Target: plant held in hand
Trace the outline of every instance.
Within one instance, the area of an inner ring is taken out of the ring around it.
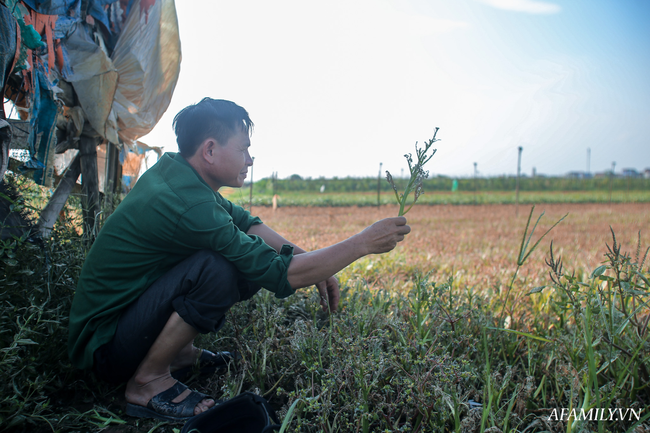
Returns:
[[[389,171],[386,171],[386,176],[388,181],[392,186],[399,205],[400,205],[398,216],[406,214],[413,206],[419,197],[423,192],[422,188],[424,179],[428,178],[429,172],[424,170],[424,166],[434,155],[437,149],[431,149],[432,145],[437,141],[436,134],[440,128],[436,127],[433,136],[425,145],[424,149],[418,148],[417,141],[415,145],[417,162],[414,165],[411,153],[404,155],[408,162],[410,173],[410,178],[403,194],[399,193],[397,188]],[[414,198],[409,207],[405,209],[408,197],[411,192],[414,192]]]

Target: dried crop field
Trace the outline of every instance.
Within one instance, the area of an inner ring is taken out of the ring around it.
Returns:
[[[507,283],[516,266],[516,258],[531,207],[527,205],[520,205],[518,211],[514,205],[457,206],[453,205],[416,206],[406,215],[413,232],[388,256],[371,256],[343,274],[354,278],[360,275],[370,281],[382,279],[385,285],[394,281],[396,276],[416,270],[433,273],[432,279],[441,281],[452,275],[458,284],[473,286],[479,289]],[[533,242],[564,215],[569,214],[542,242],[519,273],[531,288],[546,283],[548,268],[544,262],[552,239],[556,256],[561,255],[568,270],[589,273],[603,262],[607,244],[612,245],[611,226],[624,250],[634,254],[640,232],[642,247],[650,245],[650,203],[631,203],[627,204],[544,204],[536,207],[531,224],[544,212],[533,238]],[[269,207],[255,207],[252,212],[293,242],[309,250],[324,247],[347,238],[378,219],[397,215],[397,206],[374,207],[281,207],[274,211]],[[391,263],[388,275],[372,272],[382,261]]]

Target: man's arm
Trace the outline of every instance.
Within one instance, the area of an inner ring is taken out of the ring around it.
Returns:
[[[368,227],[361,232],[339,243],[328,247],[294,256],[290,263],[288,270],[288,282],[294,289],[311,285],[321,281],[341,270],[356,260],[366,255],[384,253],[394,249],[397,243],[403,240],[405,235],[410,232],[410,227],[406,223],[406,217],[395,217],[381,220]]]
[[[279,251],[284,244],[292,245],[296,253],[290,263],[287,276],[289,284],[295,289],[312,285],[316,285],[321,295],[321,305],[325,311],[328,303],[331,311],[336,311],[339,298],[339,289],[337,280],[332,276],[356,260],[366,255],[383,253],[392,250],[411,230],[403,216],[381,220],[368,227],[361,232],[341,242],[331,246],[310,252],[306,252],[285,239],[270,228],[262,224],[251,226],[247,233],[259,235],[269,245]]]
[[[272,229],[268,226],[263,223],[261,224],[254,224],[248,229],[247,234],[251,234],[256,235],[262,238],[265,242],[267,244],[279,252],[283,245],[287,244],[293,246],[294,250],[294,255],[299,254],[307,252],[301,248],[293,243],[287,240]]]
[[[337,310],[340,297],[340,292],[337,278],[332,275],[320,282],[314,283],[319,292],[320,298],[320,303],[324,311],[329,311],[334,312]],[[262,238],[266,243],[279,252],[283,245],[287,244],[293,246],[294,250],[294,256],[305,253],[306,251],[283,237],[268,226],[262,223],[252,225],[247,232],[247,234],[253,234]]]

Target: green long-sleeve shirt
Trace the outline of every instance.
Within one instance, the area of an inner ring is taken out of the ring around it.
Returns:
[[[213,191],[190,165],[178,154],[166,153],[155,166],[146,172],[105,223],[87,256],[83,266],[70,313],[68,351],[73,364],[80,368],[92,368],[94,351],[112,339],[122,310],[140,296],[152,283],[178,263],[200,250],[207,249],[219,252],[228,260],[248,279],[275,293],[276,297],[286,297],[294,292],[287,280],[287,271],[292,255],[292,248],[286,244],[279,254],[259,237],[246,234],[249,228],[262,221]]]

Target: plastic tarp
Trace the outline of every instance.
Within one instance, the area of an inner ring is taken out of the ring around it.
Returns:
[[[73,86],[89,123],[103,138],[113,143],[125,143],[131,145],[140,137],[145,135],[153,129],[168,107],[180,72],[181,51],[176,12],[173,0],[158,0],[146,11],[141,11],[138,0],[132,7],[113,52],[112,59],[108,56],[102,40],[91,35],[85,26],[80,26],[65,42],[71,68],[74,72],[66,78]]]
[[[168,107],[180,72],[181,52],[176,10],[173,0],[86,0],[21,0],[6,0],[24,36],[33,38],[22,39],[21,56],[13,71],[15,77],[22,76],[27,95],[30,129],[29,143],[32,159],[21,168],[32,170],[33,176],[38,183],[49,185],[53,176],[57,125],[62,129],[62,137],[68,136],[59,148],[60,153],[75,146],[85,120],[104,139],[121,147],[124,143],[134,150],[137,139],[151,131]],[[82,12],[82,8],[101,25],[96,27]],[[80,113],[74,109],[82,109],[83,119],[70,115]],[[71,140],[69,126],[72,122],[75,126]],[[129,13],[124,15],[123,5]]]
[[[75,32],[65,42],[69,58],[70,65],[73,72],[67,79],[73,86],[78,99],[86,118],[95,131],[112,143],[118,143],[117,124],[115,116],[112,112],[113,100],[117,86],[119,72],[115,67],[102,44],[97,44],[89,32],[86,26],[79,26]]]
[[[142,11],[139,0],[132,7],[112,55],[113,63],[118,71],[119,77],[113,105],[117,120],[119,137],[123,142],[131,144],[151,131],[165,112],[170,102],[180,71],[181,51],[176,11],[173,0],[158,0],[146,11]]]

